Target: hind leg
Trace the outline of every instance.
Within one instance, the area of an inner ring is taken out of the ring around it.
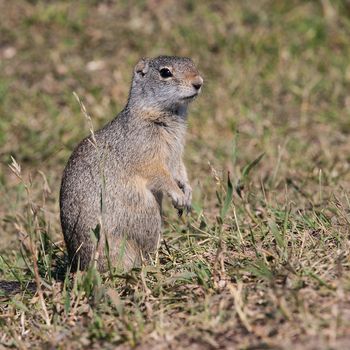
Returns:
[[[141,266],[142,258],[142,254],[140,249],[137,244],[134,240],[121,237],[109,237],[108,244],[108,249],[106,243],[101,246],[101,250],[99,253],[100,257],[98,261],[98,267],[100,271],[104,271],[115,268],[122,271],[128,271],[135,267]]]

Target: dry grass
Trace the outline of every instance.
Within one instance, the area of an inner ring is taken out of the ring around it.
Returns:
[[[24,349],[28,347],[74,349],[82,348],[195,349],[348,349],[350,342],[350,266],[349,258],[350,104],[350,6],[348,1],[188,1],[135,1],[131,2],[61,1],[0,1],[0,214],[1,218],[0,285],[4,291],[0,297],[0,346]],[[86,274],[69,275],[65,261],[65,251],[58,219],[58,191],[62,170],[74,146],[88,133],[91,126],[82,115],[73,91],[83,100],[96,128],[107,122],[121,109],[127,98],[132,68],[139,57],[164,54],[188,55],[196,61],[205,79],[204,94],[193,104],[190,115],[186,160],[194,189],[194,212],[185,220],[180,222],[171,206],[167,208],[163,244],[153,262],[128,274],[108,273],[101,276],[93,268]],[[9,170],[12,155],[20,166]],[[15,282],[20,293],[9,293]],[[261,161],[253,163],[263,153]]]

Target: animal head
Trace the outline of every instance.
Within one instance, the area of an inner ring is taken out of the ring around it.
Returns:
[[[148,108],[163,109],[172,109],[187,105],[196,98],[201,91],[203,80],[193,62],[190,58],[170,56],[160,56],[152,59],[145,58],[141,59],[134,68],[134,73],[131,91],[130,98],[138,101],[132,101],[139,105],[143,105]]]

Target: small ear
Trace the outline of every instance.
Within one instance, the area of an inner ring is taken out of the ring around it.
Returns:
[[[134,69],[135,74],[141,77],[143,77],[147,72],[149,68],[149,60],[146,58],[142,58],[136,65]]]

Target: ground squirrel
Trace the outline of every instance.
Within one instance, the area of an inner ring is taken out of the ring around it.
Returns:
[[[131,87],[127,104],[118,116],[101,129],[83,140],[73,152],[63,173],[60,195],[60,214],[62,229],[73,269],[86,269],[94,257],[100,270],[105,270],[108,264],[121,264],[122,268],[127,270],[140,264],[142,256],[146,256],[157,249],[161,235],[161,210],[163,193],[170,197],[175,208],[188,211],[190,207],[192,192],[182,158],[186,126],[188,104],[195,99],[201,90],[203,80],[191,59],[171,56],[162,56],[151,59],[141,59],[135,67]],[[97,232],[102,235],[97,243],[93,236]]]

